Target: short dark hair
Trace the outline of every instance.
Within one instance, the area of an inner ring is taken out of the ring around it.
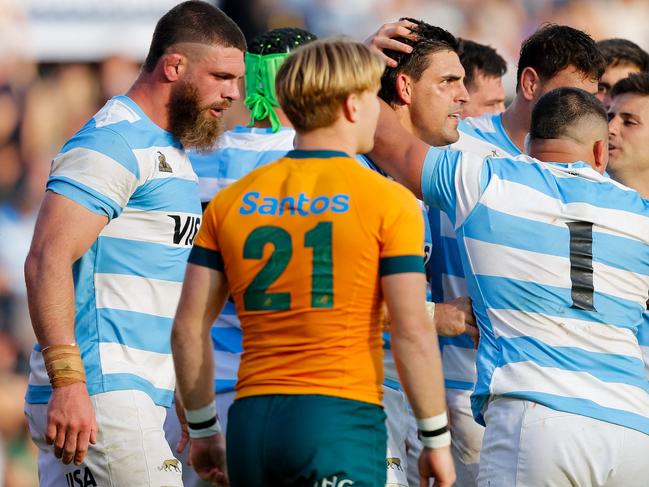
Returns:
[[[383,52],[398,63],[397,68],[387,67],[381,79],[381,87],[379,93],[379,97],[389,104],[395,104],[399,99],[396,89],[396,78],[401,73],[405,73],[416,81],[420,79],[423,73],[429,66],[430,61],[428,55],[441,51],[453,51],[459,54],[459,41],[449,32],[439,27],[433,26],[423,21],[405,17],[399,20],[407,20],[417,25],[410,30],[419,37],[414,41],[404,38],[398,40],[414,48],[411,53],[406,53],[389,50]]]
[[[645,72],[633,74],[620,80],[613,86],[610,93],[612,97],[629,93],[644,96],[649,96],[649,73],[643,73]]]
[[[145,71],[152,72],[159,60],[170,46],[183,42],[190,42],[208,45],[216,44],[226,47],[232,47],[245,51],[246,47],[245,37],[235,22],[217,7],[203,1],[191,0],[178,4],[161,17],[155,27],[149,51],[143,66]]]
[[[649,54],[636,44],[630,40],[618,38],[600,40],[597,45],[605,59],[607,67],[612,66],[629,64],[637,66],[641,71],[645,72],[649,70]]]
[[[270,54],[287,53],[300,46],[317,39],[316,35],[303,29],[292,27],[287,27],[270,30],[257,36],[251,40],[248,46],[248,52],[254,54],[262,55],[263,54]]]
[[[569,87],[561,87],[553,90],[543,95],[534,106],[531,117],[531,127],[529,135],[531,140],[540,139],[557,139],[562,138],[570,127],[584,117],[591,116],[601,119],[604,124],[608,123],[607,115],[602,103],[593,95],[581,89]]]
[[[472,85],[478,72],[488,77],[501,77],[507,72],[507,64],[503,57],[498,54],[496,50],[489,46],[465,39],[459,39],[460,43],[460,60],[465,70],[464,84],[468,88]]]
[[[528,67],[533,68],[543,81],[550,79],[562,70],[573,65],[577,70],[586,76],[595,79],[600,79],[605,70],[606,62],[594,41],[589,35],[582,31],[568,26],[552,24],[546,24],[524,41],[521,48],[517,72],[517,81],[516,92],[519,90],[522,71]]]

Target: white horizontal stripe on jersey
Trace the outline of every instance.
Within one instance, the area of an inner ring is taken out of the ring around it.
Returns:
[[[101,232],[99,236],[117,238],[165,245],[170,247],[191,248],[192,244],[185,238],[181,238],[177,244],[174,243],[175,219],[180,218],[181,225],[194,225],[195,221],[190,218],[200,218],[198,214],[179,212],[145,210],[134,208],[126,207],[118,218],[111,220]],[[187,228],[184,237],[194,235],[193,228]]]
[[[139,185],[143,184],[147,181],[156,179],[173,178],[194,181],[198,181],[198,178],[194,172],[190,161],[183,149],[170,146],[166,146],[160,147],[155,146],[142,149],[134,149],[133,153],[137,160],[140,168],[140,176]],[[162,157],[165,163],[171,167],[170,172],[164,171],[160,171],[160,157]]]
[[[462,216],[466,217],[476,205],[481,196],[479,183],[483,165],[482,160],[477,157],[470,154],[463,154],[458,160],[458,168],[455,173],[455,179],[454,184],[457,197],[457,201],[455,215],[455,226],[458,227],[462,224],[464,220]]]
[[[170,281],[151,279],[135,276],[116,274],[95,273],[96,307],[130,311],[168,318],[173,318],[178,304],[183,283]]]
[[[506,338],[529,337],[539,340],[552,347],[573,347],[590,352],[622,355],[642,359],[640,355],[636,337],[631,329],[608,325],[599,324],[582,320],[551,317],[542,314],[515,310],[493,309],[487,309],[488,316],[496,338]]]
[[[476,361],[477,351],[474,349],[459,347],[452,345],[444,345],[442,353],[442,361],[444,373],[444,379],[449,380],[460,381],[474,383],[476,382]]]
[[[633,386],[621,383],[604,382],[585,372],[571,371],[548,367],[542,367],[532,362],[525,362],[509,363],[496,369],[493,374],[490,389],[491,395],[501,395],[521,391],[550,394],[566,398],[589,400],[603,407],[609,408],[632,413],[645,417],[649,414],[649,395],[643,390]]]
[[[134,123],[141,119],[137,112],[120,100],[113,99],[106,103],[98,113],[93,117],[95,121],[95,126],[99,128],[121,122],[125,121],[130,123]]]
[[[649,276],[639,274],[607,265],[600,262],[593,261],[593,287],[595,291],[622,298],[628,301],[635,302],[644,307],[647,300],[647,295],[640,292],[643,289],[649,288]]]
[[[471,260],[473,273],[477,275],[495,276],[518,280],[567,289],[571,287],[571,265],[569,257],[563,257],[519,249],[503,245],[486,242],[466,237],[465,242]],[[646,296],[638,291],[649,287],[649,276],[645,276],[597,262],[592,262],[593,270],[593,286],[596,292],[603,293],[614,296],[643,305],[646,301]],[[501,262],[518,262],[517,266],[503,266]]]
[[[215,379],[226,380],[236,380],[238,372],[241,357],[241,353],[234,353],[223,351],[213,350],[214,364],[214,375]]]
[[[131,374],[136,375],[148,381],[156,388],[170,390],[175,389],[175,373],[171,354],[164,354],[136,349],[121,344],[104,342],[99,344],[99,353],[102,373],[104,376],[110,374]]]
[[[446,301],[460,297],[468,296],[468,293],[465,280],[463,277],[453,276],[455,275],[442,274],[442,284],[443,296]]]
[[[644,217],[627,211],[598,207],[584,203],[570,203],[566,204],[531,187],[516,182],[504,180],[494,176],[483,196],[481,203],[494,210],[514,216],[565,228],[565,223],[571,221],[588,221],[594,223],[593,231],[637,240],[641,242],[649,241],[649,218]],[[560,220],[556,215],[561,215]],[[507,198],[502,197],[506,194]]]
[[[465,243],[471,262],[473,274],[480,275],[501,277],[536,283],[544,285],[566,288],[571,288],[570,271],[570,260],[566,257],[561,257],[529,251],[469,238],[465,238]],[[502,262],[517,262],[517,266],[505,266]]]
[[[135,175],[120,163],[100,152],[85,148],[74,148],[64,153],[57,155],[52,163],[50,177],[64,177],[76,181],[116,202],[120,207],[124,207],[137,186],[138,181]],[[116,177],[106,177],[107,173]]]
[[[515,154],[508,154],[506,150],[493,143],[476,137],[469,133],[460,131],[460,137],[458,141],[451,146],[452,149],[461,150],[468,153],[475,154],[483,158],[490,157],[508,155],[515,156]]]

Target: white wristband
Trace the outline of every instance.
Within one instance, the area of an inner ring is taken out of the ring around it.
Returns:
[[[438,415],[427,418],[419,419],[418,417],[416,420],[417,428],[422,431],[434,431],[444,427],[448,425],[448,420],[446,411]]]
[[[203,438],[215,435],[216,434],[222,432],[221,426],[217,416],[215,401],[211,401],[209,404],[201,408],[192,410],[185,410],[185,414],[187,419],[190,438]]]
[[[446,412],[432,417],[416,420],[418,429],[418,436],[423,445],[428,448],[442,448],[450,445],[451,441],[451,436],[448,430],[448,420]]]

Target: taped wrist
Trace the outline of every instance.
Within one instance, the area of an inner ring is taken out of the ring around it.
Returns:
[[[433,302],[428,302],[427,300],[426,305],[426,309],[428,314],[432,320],[434,320],[435,312],[435,303]]]
[[[185,414],[187,419],[190,438],[205,438],[222,432],[221,426],[217,416],[215,400],[202,408],[191,410],[185,410]]]
[[[45,348],[42,351],[47,373],[51,384],[53,388],[58,388],[80,382],[86,383],[85,371],[79,350],[77,344],[70,344],[68,345],[52,345]]]
[[[418,436],[423,445],[428,448],[442,448],[450,445],[451,441],[451,436],[448,427],[448,420],[446,412],[433,417],[416,420],[418,429]]]

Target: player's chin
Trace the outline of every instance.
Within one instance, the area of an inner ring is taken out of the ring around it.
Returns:
[[[456,124],[454,125],[447,126],[444,135],[444,141],[446,145],[451,144],[452,144],[458,141],[460,134]]]

